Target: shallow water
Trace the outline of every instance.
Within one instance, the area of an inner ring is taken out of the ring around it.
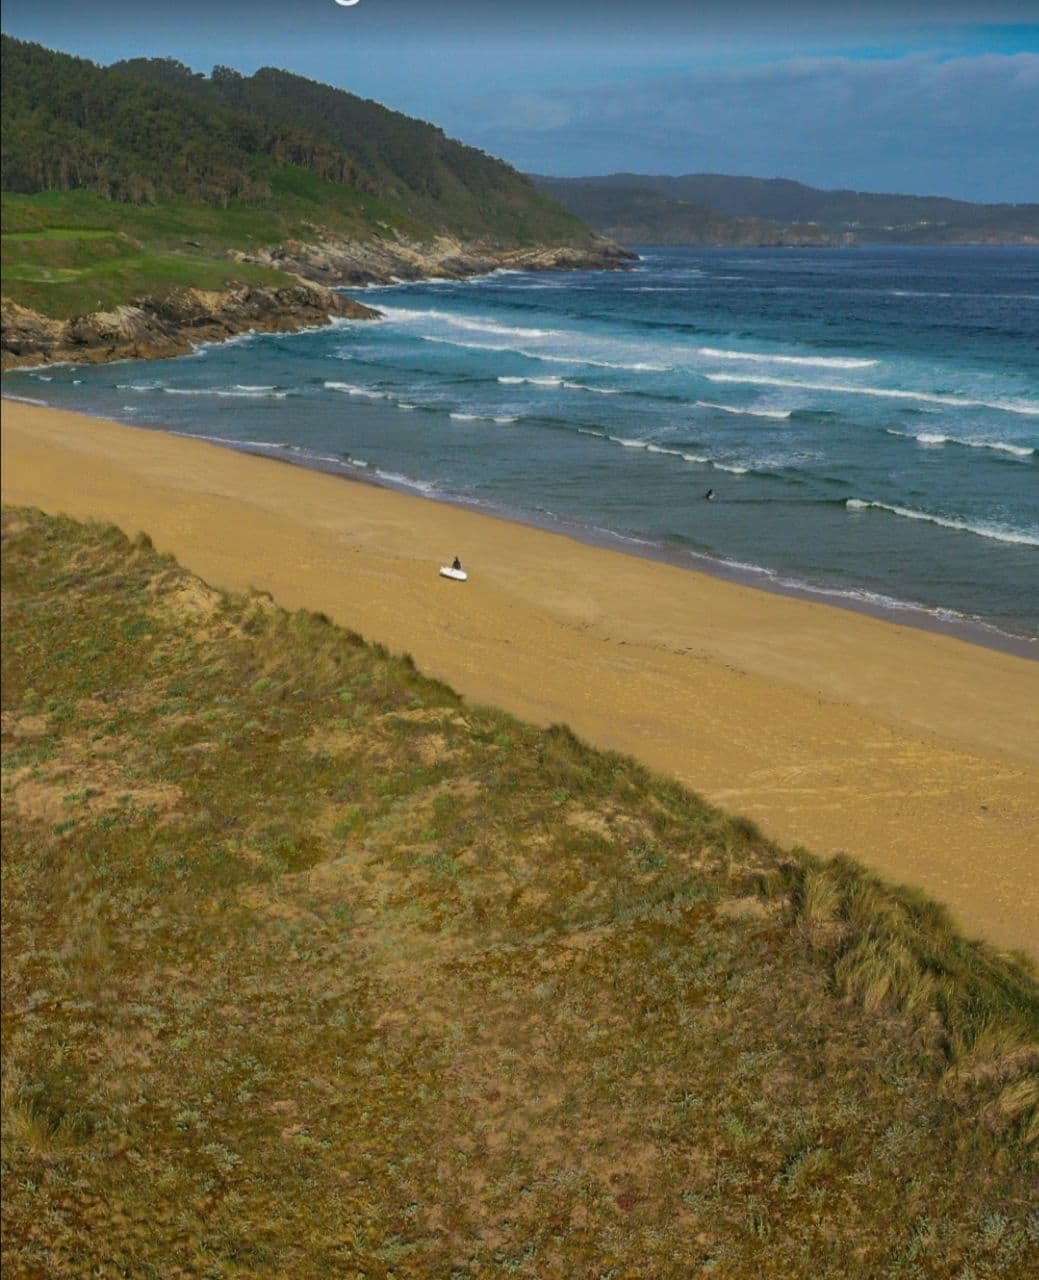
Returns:
[[[379,323],[349,322],[302,334],[248,336],[177,360],[14,373],[5,378],[5,392],[152,427],[166,427],[547,522],[700,565],[721,562],[752,581],[820,590],[826,598],[901,611],[912,603],[936,618],[974,621],[1017,636],[1039,636],[1039,253],[1032,249],[882,249],[869,250],[651,250],[627,273],[505,273],[461,283],[429,282],[360,291],[386,317]]]

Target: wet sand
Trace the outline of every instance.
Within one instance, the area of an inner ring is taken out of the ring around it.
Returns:
[[[594,744],[629,752],[658,770],[677,776],[712,801],[755,819],[768,834],[823,854],[845,851],[895,881],[918,885],[949,906],[969,934],[1039,954],[1039,662],[815,602],[772,594],[675,566],[592,546],[552,532],[182,438],[6,400],[3,406],[3,501],[114,522],[130,533],[146,530],[158,546],[215,586],[269,590],[284,607],[317,609],[395,650],[409,650],[420,667],[470,697],[543,724],[562,721]],[[458,553],[472,576],[465,585],[441,579],[436,570]]]

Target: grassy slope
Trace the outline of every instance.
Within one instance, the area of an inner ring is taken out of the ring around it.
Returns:
[[[276,244],[287,238],[315,239],[315,223],[334,235],[375,240],[395,229],[423,240],[431,234],[428,229],[365,194],[327,182],[300,168],[271,166],[268,178],[275,192],[269,205],[251,206],[233,201],[229,207],[168,201],[150,207],[115,202],[85,191],[2,195],[2,259],[5,296],[55,319],[124,304],[141,295],[159,296],[175,287],[221,288],[233,280],[248,283],[290,283],[294,278],[282,272],[230,259],[229,252]]]
[[[13,511],[4,516],[4,1105],[5,1275],[580,1277],[1022,1277],[1034,1273],[1039,1230],[1028,1214],[1035,1097],[1036,989],[1021,965],[958,940],[938,908],[883,886],[855,868],[782,853],[752,829],[632,762],[464,702],[410,665],[311,614],[286,615],[265,598],[225,598],[118,531]]]

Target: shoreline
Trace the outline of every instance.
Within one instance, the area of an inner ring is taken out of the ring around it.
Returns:
[[[1027,659],[844,608],[765,591],[659,561],[624,555],[552,531],[371,484],[342,485],[340,477],[160,431],[5,401],[3,500],[115,523],[131,535],[142,530],[204,580],[231,590],[267,589],[283,607],[319,610],[397,651],[410,651],[419,667],[474,701],[496,705],[535,723],[563,722],[597,746],[623,751],[691,786],[712,802],[753,819],[773,838],[824,855],[845,851],[894,882],[919,885],[948,906],[971,933],[1039,955],[1039,900],[1033,860],[1039,829],[1034,800],[1039,782],[1039,667]],[[464,588],[442,582],[436,568],[460,553],[472,576]]]
[[[295,456],[283,446],[257,446],[165,428],[140,427],[217,445],[233,452],[262,457],[306,470],[331,475],[350,483],[362,483],[563,536],[577,542],[638,559],[661,563],[769,594],[823,604],[880,620],[954,638],[969,644],[1039,662],[1039,636],[1017,635],[979,619],[909,601],[884,602],[855,596],[854,589],[816,586],[794,580],[766,567],[746,566],[704,553],[698,553],[557,517],[542,516],[519,508],[492,507],[453,493],[432,495],[404,482],[395,482],[379,474],[367,474],[370,468],[327,462],[312,454],[305,458]]]
[[[119,423],[137,429],[206,443],[234,453],[258,457],[353,483],[360,483],[535,529],[553,533],[585,545],[695,573],[773,595],[827,605],[884,621],[954,638],[965,643],[1039,662],[1039,637],[1011,633],[981,619],[909,601],[871,599],[856,595],[853,588],[816,586],[794,580],[777,570],[732,562],[711,555],[673,547],[560,517],[552,517],[502,505],[493,507],[460,494],[428,492],[408,481],[392,479],[370,467],[321,457],[281,445],[263,445],[172,428]],[[52,409],[46,402],[0,393],[0,399]],[[117,421],[77,410],[58,410],[101,421]]]

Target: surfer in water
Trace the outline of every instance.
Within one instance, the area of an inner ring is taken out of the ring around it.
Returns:
[[[705,500],[712,501],[716,499],[716,494],[714,488],[709,488],[704,496]]]

